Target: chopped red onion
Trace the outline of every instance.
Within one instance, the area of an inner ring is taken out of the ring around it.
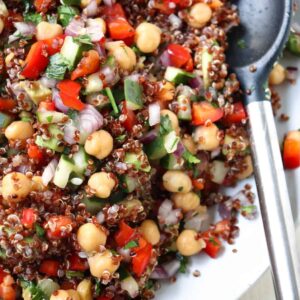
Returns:
[[[173,14],[170,14],[172,15],[168,15],[170,16],[168,17],[171,24],[172,29],[174,30],[175,29],[179,29],[182,25],[182,21],[177,15]]]
[[[151,103],[148,108],[149,112],[149,125],[152,126],[153,126],[160,123],[160,106],[158,102],[154,102],[156,103]]]
[[[159,60],[160,61],[162,65],[166,67],[171,66],[171,63],[170,56],[167,50],[165,50],[160,57]]]
[[[168,279],[168,275],[164,268],[161,266],[156,266],[153,272],[151,273],[150,278],[153,279],[159,280]]]
[[[208,214],[206,213],[198,213],[196,214],[191,216],[187,216],[186,215],[184,228],[187,229],[192,229],[198,232],[202,231],[204,222],[207,220],[208,220]]]
[[[60,111],[64,113],[68,112],[69,108],[63,104],[63,103],[58,90],[57,89],[53,89],[52,94],[53,98],[53,102],[54,102],[56,108]]]
[[[286,68],[286,76],[287,80],[288,80],[294,83],[297,79],[298,75],[298,69],[299,68],[290,66]]]
[[[72,20],[68,25],[65,30],[65,34],[68,36],[78,36],[82,34],[84,30],[85,24],[84,20],[82,18],[78,18],[76,17],[72,19]]]
[[[101,210],[97,215],[96,217],[98,222],[100,223],[98,224],[103,224],[105,220],[105,216],[103,212]]]
[[[173,205],[172,201],[168,200],[164,200],[158,210],[158,218],[160,225],[173,225],[178,224],[181,218],[182,218],[182,214],[180,209],[173,209]]]
[[[221,147],[219,147],[217,148],[211,152],[211,158],[213,159],[220,155],[221,151]]]
[[[156,266],[154,270],[150,276],[151,279],[158,279],[156,280],[168,279],[174,276],[178,271],[180,267],[180,262],[176,259],[158,266]]]
[[[130,257],[131,249],[124,249],[124,247],[120,247],[122,248],[118,248],[117,251],[122,257],[123,259],[123,261],[128,262],[132,261],[131,260],[131,255]]]
[[[114,0],[104,0],[104,4],[108,6],[112,6],[116,1]]]
[[[104,32],[103,34],[102,29],[98,24],[94,23],[97,25],[87,26],[89,27],[85,28],[85,34],[89,35],[93,43],[94,42],[98,42],[102,39],[104,38]]]
[[[221,218],[226,219],[230,219],[232,215],[233,203],[231,198],[230,200],[220,203],[218,207],[218,211],[221,217]]]
[[[100,71],[105,77],[105,81],[106,85],[111,86],[115,85],[119,80],[120,78],[119,73],[117,68],[115,68],[108,66],[104,66]]]
[[[195,77],[190,79],[188,83],[190,87],[194,89],[198,88],[202,88],[204,85],[203,86],[203,82],[202,78],[201,78],[198,76]]]
[[[40,81],[42,85],[46,87],[52,89],[53,87],[54,89],[57,83],[57,80],[53,79],[54,78],[49,78],[45,76],[44,76],[42,77],[41,77]]]
[[[177,146],[177,148],[175,152],[174,151],[174,155],[178,158],[181,158],[185,150],[185,148],[182,142],[180,141]]]
[[[58,160],[55,158],[51,160],[51,161],[45,168],[42,175],[42,179],[43,185],[48,186],[49,182],[53,179],[57,165],[58,165]]]
[[[64,127],[64,141],[71,145],[73,145],[77,143],[76,139],[75,141],[76,131],[78,131],[77,127],[71,122],[69,123],[67,123]]]
[[[33,36],[36,32],[36,27],[33,23],[19,22],[15,22],[14,25],[16,29],[17,29],[15,33],[9,36],[8,44],[9,43],[11,43],[21,38],[22,37],[28,37]]]
[[[95,0],[91,0],[87,6],[87,7],[83,9],[83,14],[87,16],[88,17],[93,17],[97,15],[98,14],[98,10],[97,1]]]
[[[158,133],[157,129],[154,129],[148,132],[141,138],[140,139],[141,142],[145,144],[149,144],[150,143],[154,140],[155,140],[158,135]]]

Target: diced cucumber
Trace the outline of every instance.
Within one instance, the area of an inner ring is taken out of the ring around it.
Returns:
[[[202,68],[203,80],[205,89],[207,89],[210,85],[210,81],[209,71],[209,67],[213,59],[212,53],[211,55],[207,50],[204,50],[202,53]]]
[[[57,125],[53,124],[48,127],[48,130],[51,136],[49,139],[45,140],[40,136],[37,136],[35,142],[38,146],[46,148],[53,150],[57,152],[62,152],[64,148],[63,146],[59,146],[59,142],[58,135],[63,136],[63,132]]]
[[[63,57],[69,61],[71,71],[75,67],[81,58],[82,56],[83,51],[85,51],[85,46],[79,43],[75,42],[71,36],[67,36],[64,41],[64,43],[62,47],[60,52]]]
[[[154,141],[149,144],[145,146],[145,151],[149,159],[152,160],[160,159],[166,155],[167,153],[167,152],[164,146],[164,139],[162,136],[158,136]]]
[[[67,5],[62,5],[57,8],[58,18],[60,24],[64,27],[68,26],[69,24],[75,16],[80,14],[78,9],[74,7]]]
[[[81,2],[81,0],[62,0],[62,4],[67,5],[72,5],[79,6]]]
[[[99,72],[92,74],[87,77],[86,92],[88,94],[96,93],[102,91],[104,86],[103,83],[102,79],[100,77],[100,72]]]
[[[134,169],[140,170],[146,172],[150,172],[151,170],[151,166],[149,165],[146,167],[142,167],[141,158],[141,156],[146,157],[144,153],[143,152],[139,154],[133,153],[126,153],[125,156],[125,160],[124,158],[125,163],[130,164],[131,164],[136,168]]]
[[[47,296],[50,298],[53,293],[61,287],[56,283],[56,282],[49,278],[44,278],[46,279],[43,279],[38,282],[38,286],[45,294]]]
[[[165,148],[167,153],[172,153],[176,151],[178,143],[179,143],[180,139],[176,134],[176,132],[174,131],[172,131],[170,132],[164,136],[164,148]]]
[[[177,97],[178,107],[178,118],[181,120],[185,120],[189,121],[192,120],[192,116],[191,103],[190,99],[186,96],[184,95],[180,95]]]
[[[0,112],[0,128],[2,129],[7,127],[13,120],[13,118],[11,116],[4,113]]]
[[[83,147],[81,146],[78,152],[74,154],[72,158],[73,158],[75,170],[76,172],[83,173],[86,171],[88,164],[89,156],[85,151]]]
[[[27,81],[23,81],[21,82],[20,82],[19,86],[24,89],[32,101],[37,105],[42,101],[43,101],[51,97],[52,95],[52,91],[48,88],[44,86],[38,81],[33,81],[31,82]]]
[[[184,162],[185,161],[181,158],[176,157],[174,154],[169,154],[162,158],[160,162],[163,167],[168,170],[178,170],[182,169]]]
[[[132,298],[135,298],[139,293],[139,286],[136,280],[129,274],[128,274],[129,276],[124,279],[121,280],[121,286],[122,290],[123,290],[127,291],[128,295]]]
[[[123,181],[126,187],[126,192],[131,193],[138,187],[138,181],[134,178],[128,175],[126,175],[123,177]]]
[[[164,78],[168,81],[172,82],[178,85],[179,84],[185,84],[187,83],[189,79],[194,78],[196,75],[182,70],[182,69],[177,68],[173,67],[167,67]]]
[[[64,123],[68,120],[68,116],[65,114],[60,112],[52,111],[39,111],[35,114],[37,114],[37,118],[40,123],[43,124],[62,123]]]
[[[298,34],[293,32],[291,32],[287,43],[287,49],[292,53],[295,55],[300,56],[300,38]]]
[[[61,188],[65,188],[67,185],[71,174],[74,169],[74,164],[72,160],[66,155],[62,154],[64,155],[61,155],[57,168],[56,168],[54,177],[53,182],[55,185]]]
[[[124,86],[126,103],[126,107],[129,109],[133,110],[137,110],[143,108],[142,92],[142,88],[140,84],[137,82],[129,78],[126,78],[124,82]]]
[[[104,95],[100,93],[94,93],[87,95],[86,99],[87,103],[88,103],[94,106],[98,109],[100,110],[105,107],[107,107],[110,103],[109,98]]]

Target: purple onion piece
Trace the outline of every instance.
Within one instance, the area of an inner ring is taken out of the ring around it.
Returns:
[[[158,131],[155,129],[152,130],[148,132],[141,138],[140,137],[140,141],[144,144],[148,144],[155,140],[156,139],[158,135]]]
[[[185,148],[182,142],[180,141],[177,146],[177,148],[175,152],[174,151],[174,155],[178,158],[181,158],[185,150]]]
[[[218,211],[222,219],[230,219],[232,215],[232,211],[233,207],[232,204],[232,200],[228,200],[228,201],[223,202],[219,204],[218,209]]]
[[[93,17],[97,15],[98,14],[98,10],[97,1],[95,0],[91,0],[87,7],[83,9],[83,14],[84,14],[88,17]]]
[[[78,36],[82,33],[82,29],[85,27],[85,23],[83,19],[81,18],[73,18],[72,20],[66,28],[65,30],[65,34],[68,36]]]
[[[203,88],[204,84],[203,85],[203,80],[198,76],[194,77],[196,78],[191,78],[188,83],[188,84],[191,88],[196,89],[196,88],[199,89]]]
[[[166,67],[171,66],[171,63],[169,54],[167,50],[165,50],[160,57],[159,60],[160,61],[162,65]]]
[[[154,270],[150,276],[151,279],[161,280],[163,279],[167,279],[169,278],[167,273],[163,267],[161,266],[156,266]]]
[[[290,82],[295,82],[297,80],[298,74],[298,69],[299,68],[290,66],[286,68],[286,76],[287,80],[292,81]]]
[[[158,266],[156,266],[154,270],[150,276],[151,279],[168,279],[174,276],[178,271],[180,267],[180,262],[176,259]]]
[[[56,108],[60,111],[64,113],[67,113],[69,109],[70,108],[64,105],[57,89],[53,89],[53,101],[55,105]]]

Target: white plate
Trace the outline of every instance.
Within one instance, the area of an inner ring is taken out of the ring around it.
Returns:
[[[178,276],[176,283],[170,284],[165,284],[157,293],[156,299],[163,300],[227,300],[232,300],[239,299],[261,276],[265,272],[269,265],[269,261],[261,219],[260,216],[254,221],[249,221],[240,216],[239,220],[240,234],[233,246],[227,245],[223,254],[217,259],[212,259],[203,253],[193,259],[189,267],[189,273]],[[283,107],[279,113],[284,112],[292,118],[287,122],[277,122],[279,141],[282,142],[284,134],[289,130],[300,129],[300,75],[297,84],[298,85],[285,84],[278,89],[282,98]],[[288,185],[294,216],[299,228],[298,237],[300,241],[300,225],[299,221],[300,209],[300,188],[298,183],[300,183],[300,169],[286,172]],[[288,55],[283,61],[284,66],[296,66],[300,69],[300,60]],[[240,186],[234,189],[227,191],[233,194],[240,189],[246,182],[242,182]],[[200,270],[201,276],[197,278],[191,273],[196,270]],[[248,182],[255,186],[254,180],[250,179]],[[233,253],[232,249],[237,249],[238,253]],[[258,205],[258,198],[255,203]]]

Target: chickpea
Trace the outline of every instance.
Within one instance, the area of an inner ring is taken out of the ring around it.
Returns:
[[[141,225],[140,228],[140,230],[143,236],[146,240],[148,242],[153,245],[157,245],[159,243],[160,239],[160,232],[158,227],[156,223],[152,220],[144,220]]]
[[[32,185],[30,179],[27,178],[24,174],[16,172],[12,172],[4,176],[2,182],[2,195],[4,200],[10,202],[19,202],[25,199],[31,191]]]
[[[132,215],[132,212],[135,211],[137,212],[138,211],[140,212],[144,210],[143,206],[140,200],[136,199],[127,199],[120,202],[126,209],[126,211],[125,216],[129,216]]]
[[[195,143],[193,139],[190,135],[186,134],[185,134],[182,139],[182,142],[185,147],[191,154],[195,155],[197,152],[197,148]]]
[[[95,251],[99,250],[99,246],[103,246],[106,244],[107,236],[105,232],[100,226],[96,226],[95,224],[91,223],[87,223],[85,224],[80,226],[77,233],[77,239],[79,244],[84,251],[88,252]]]
[[[88,182],[88,186],[93,190],[95,191],[95,195],[100,198],[107,198],[110,196],[111,192],[115,186],[116,183],[109,173],[103,172],[100,172],[93,174],[90,178]]]
[[[198,236],[197,232],[193,230],[189,229],[186,229],[181,232],[178,237],[176,241],[176,245],[179,252],[184,256],[191,256],[196,254],[199,252],[206,246],[204,241],[200,238]]]
[[[81,0],[80,3],[81,8],[84,8],[88,6],[92,1],[93,0]],[[96,0],[97,5],[101,4],[102,0]]]
[[[103,34],[107,33],[106,32],[106,25],[105,21],[101,18],[97,18],[93,19],[88,19],[87,22],[87,26],[91,26],[96,27],[94,26],[100,27]]]
[[[33,130],[31,123],[23,121],[14,121],[7,127],[5,131],[5,135],[8,140],[25,140],[33,136],[34,131]]]
[[[211,179],[212,181],[218,184],[222,184],[228,172],[228,167],[226,167],[224,161],[214,160],[211,165],[210,169]]]
[[[0,18],[0,35],[3,31],[4,27],[4,22],[2,18]]]
[[[70,289],[71,290],[67,290],[67,292],[70,298],[70,300],[72,299],[73,300],[81,300],[81,298],[79,294],[76,290]]]
[[[279,85],[284,82],[284,81],[286,77],[286,73],[285,69],[281,64],[277,63],[276,63],[273,68],[271,72],[270,71],[269,79],[269,83],[272,85]]]
[[[171,170],[166,172],[163,176],[163,185],[166,190],[170,192],[176,193],[177,192],[183,193],[187,193],[191,191],[192,187],[192,183],[190,178],[188,175],[181,171],[173,170]]]
[[[159,47],[161,40],[161,32],[160,28],[153,24],[147,22],[143,22],[136,28],[135,37],[135,41],[138,48],[144,53],[151,53],[155,51]]]
[[[0,0],[0,16],[8,17],[9,16],[9,12],[6,5],[3,0]]]
[[[58,290],[54,292],[53,293],[50,298],[50,300],[68,300],[70,299],[70,295],[69,295],[68,291],[64,290]]]
[[[189,12],[187,21],[190,26],[194,28],[201,28],[203,27],[211,20],[212,16],[212,11],[211,9],[207,4],[203,3],[197,3],[192,6]]]
[[[122,69],[125,71],[132,71],[136,65],[137,64],[137,60],[135,52],[130,48],[124,44],[123,45],[115,48],[114,49],[111,53],[113,55],[120,67]]]
[[[208,126],[198,126],[195,130],[193,136],[193,138],[197,145],[197,149],[200,150],[210,151],[214,150],[219,147],[220,144],[219,131],[218,127],[214,124],[213,123]]]
[[[108,51],[112,53],[114,50],[120,47],[124,47],[125,45],[126,44],[122,41],[110,41],[105,43],[105,47]]]
[[[42,177],[40,176],[34,176],[32,179],[32,190],[35,191],[45,191],[47,187],[43,185]]]
[[[178,135],[180,131],[180,130],[178,118],[176,114],[170,110],[166,109],[162,109],[164,110],[161,110],[160,115],[163,116],[168,116],[170,120],[173,130],[175,130]]]
[[[236,175],[237,178],[241,180],[242,180],[252,175],[253,173],[253,168],[252,159],[250,155],[249,155],[245,157],[243,161],[243,165],[245,166],[244,170]]]
[[[171,198],[173,201],[176,207],[177,208],[181,208],[183,212],[187,212],[193,210],[195,210],[200,204],[200,198],[196,193],[192,192],[189,192],[185,194],[180,193],[176,193],[172,194]]]
[[[110,250],[103,251],[105,252],[95,254],[95,255],[88,258],[88,262],[90,267],[90,271],[93,276],[96,277],[100,278],[108,272],[111,275],[119,268],[120,262],[118,258],[115,258]]]
[[[62,34],[63,33],[63,29],[61,25],[57,24],[50,23],[43,21],[39,23],[36,28],[36,38],[39,42],[39,40],[43,40],[50,39]]]
[[[80,300],[91,300],[93,299],[92,292],[92,283],[90,279],[85,279],[81,281],[77,287],[77,291],[80,296]]]
[[[103,159],[107,157],[112,152],[113,148],[113,138],[110,133],[104,130],[100,130],[93,133],[89,136],[88,137],[85,143],[85,149],[87,153],[94,156],[99,159]]]

